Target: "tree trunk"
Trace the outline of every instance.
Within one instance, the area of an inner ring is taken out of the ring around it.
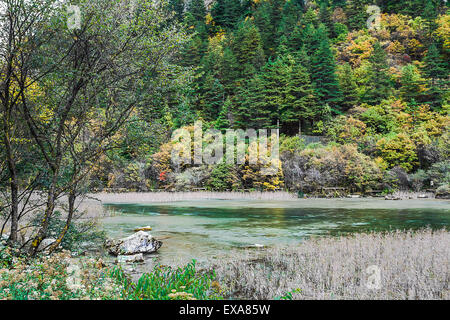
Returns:
[[[30,250],[30,254],[34,256],[37,254],[40,243],[47,237],[47,234],[51,217],[54,211],[56,198],[56,186],[58,173],[56,171],[52,180],[52,183],[48,192],[46,208],[44,217],[41,223],[41,226],[38,233],[32,243]]]
[[[15,245],[17,244],[18,236],[18,189],[16,176],[15,169],[14,170],[14,174],[11,174],[15,177],[11,179],[10,185],[11,191],[11,228],[9,240],[8,240],[10,244]]]
[[[71,224],[75,209],[75,202],[76,198],[75,189],[74,189],[70,192],[68,202],[69,205],[68,210],[68,215],[66,221],[66,223],[63,229],[57,239],[55,243],[51,245],[49,251],[52,252],[59,246],[67,233],[69,228]]]

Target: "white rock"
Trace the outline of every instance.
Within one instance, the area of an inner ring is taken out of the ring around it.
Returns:
[[[107,240],[104,246],[108,249],[109,253],[116,256],[121,255],[132,255],[140,253],[144,253],[143,254],[156,252],[161,246],[162,242],[155,239],[151,235],[144,231],[140,231],[126,238],[121,239],[117,240]]]
[[[56,239],[52,238],[45,238],[47,239],[43,239],[39,245],[38,251],[46,251],[52,245],[56,242]]]

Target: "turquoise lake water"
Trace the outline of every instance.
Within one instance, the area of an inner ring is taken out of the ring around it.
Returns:
[[[317,202],[313,208],[304,208],[304,204],[268,202],[226,201],[197,201],[166,204],[107,204],[106,209],[115,212],[115,216],[103,220],[103,226],[110,237],[121,237],[131,235],[135,227],[150,226],[154,229],[149,233],[163,241],[163,246],[153,258],[160,263],[168,264],[174,261],[182,263],[194,259],[201,260],[209,258],[217,258],[224,254],[230,253],[233,249],[246,248],[254,246],[296,245],[309,236],[336,236],[350,233],[361,232],[430,228],[437,229],[450,227],[450,201],[433,201],[422,203],[408,208],[407,203],[391,205],[387,201],[371,202],[366,204],[362,201],[348,202],[352,205],[340,205],[324,201],[323,207]]]

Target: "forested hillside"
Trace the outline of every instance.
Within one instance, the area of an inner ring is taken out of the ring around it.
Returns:
[[[446,0],[211,0],[91,0],[0,0],[0,300],[128,299],[132,300],[271,299],[448,299],[449,203],[450,195],[450,13]],[[197,313],[172,308],[179,316]],[[301,199],[336,196],[331,200]],[[382,199],[353,199],[376,196]]]
[[[154,105],[144,107],[133,115],[135,119],[125,131],[120,154],[111,154],[97,174],[97,187],[124,188],[140,190],[159,188],[177,189],[204,188],[217,190],[240,189],[273,189],[285,188],[310,192],[322,187],[345,187],[354,191],[435,188],[449,184],[448,80],[450,45],[450,18],[445,1],[374,1],[364,0],[342,1],[262,0],[256,1],[216,0],[206,4],[201,0],[171,0],[169,5],[178,21],[186,27],[192,38],[177,57],[177,64],[192,71],[184,80],[166,87],[164,93],[156,97]],[[173,129],[191,125],[198,119],[203,120],[207,127],[223,130],[230,128],[281,128],[282,168],[277,176],[262,177],[255,166],[232,166],[228,165],[174,168],[170,163],[171,144],[167,142]],[[310,144],[301,136],[320,136],[321,143]]]

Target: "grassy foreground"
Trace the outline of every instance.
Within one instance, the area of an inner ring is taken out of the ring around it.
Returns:
[[[216,270],[222,281],[226,283],[231,296],[238,298],[259,299],[270,299],[277,296],[285,296],[294,299],[450,299],[449,285],[450,281],[449,263],[450,259],[450,233],[444,230],[436,231],[426,229],[418,232],[401,232],[361,234],[338,238],[319,238],[306,241],[300,246],[285,248],[273,248],[264,252],[258,257],[244,254],[236,255],[229,263],[217,265]],[[373,283],[376,268],[379,272],[380,280],[378,288],[368,288],[368,282]]]
[[[296,247],[272,248],[259,252],[242,252],[217,265],[213,260],[207,268],[198,269],[194,262],[178,269],[160,265],[134,282],[117,266],[106,267],[101,259],[83,258],[74,259],[67,250],[50,256],[43,256],[30,261],[8,248],[0,246],[0,299],[24,300],[29,299],[39,300],[46,299],[62,300],[69,299],[130,299],[134,300],[195,299],[344,299],[450,299],[449,281],[450,233],[444,230],[436,231],[427,229],[423,231],[362,234],[338,238],[320,238],[308,240]],[[378,271],[380,281],[374,287],[367,284],[372,283]]]

